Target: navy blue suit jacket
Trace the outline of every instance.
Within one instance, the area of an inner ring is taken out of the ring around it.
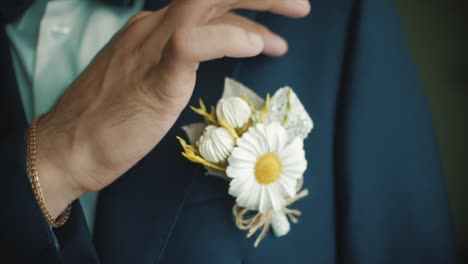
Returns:
[[[55,230],[60,246],[58,251],[28,183],[25,168],[24,132],[26,125],[10,57],[8,42],[3,26],[0,33],[0,110],[2,114],[0,136],[0,202],[0,247],[2,258],[11,257],[14,263],[150,263],[171,264],[194,263],[220,264],[251,263],[357,263],[361,264],[410,263],[455,263],[456,259],[446,193],[429,112],[394,6],[390,0],[314,0],[311,16],[300,20],[292,20],[265,13],[247,12],[249,16],[284,36],[290,42],[290,51],[284,58],[274,59],[261,56],[249,59],[223,59],[203,64],[199,71],[199,76],[193,99],[203,98],[212,105],[221,95],[224,77],[229,76],[239,80],[263,95],[285,85],[293,87],[314,119],[316,127],[305,143],[309,166],[305,174],[305,185],[312,193],[296,205],[304,212],[299,224],[293,226],[289,235],[279,239],[269,234],[257,249],[253,247],[253,241],[235,227],[231,212],[233,198],[228,195],[226,182],[204,175],[203,169],[183,159],[175,136],[183,134],[180,127],[199,118],[186,110],[165,138],[151,153],[113,184],[102,191],[99,199],[94,238],[90,235],[78,202],[74,203],[71,218],[65,226]],[[165,1],[149,1],[145,8],[158,9]]]

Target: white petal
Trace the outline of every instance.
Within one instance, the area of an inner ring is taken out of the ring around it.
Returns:
[[[248,200],[251,197],[249,196],[245,193],[241,193],[238,197],[237,195],[236,202],[237,204],[242,207],[247,208]]]
[[[283,149],[287,141],[287,134],[285,129],[280,123],[276,122],[271,122],[273,123],[268,124],[266,131],[266,136],[269,146],[269,151],[272,152],[277,152],[282,149]]]
[[[289,157],[293,155],[299,151],[303,151],[303,142],[301,139],[297,138],[294,138],[286,147],[281,150],[280,150],[278,154],[280,155],[281,160],[287,160],[288,158]]]
[[[230,157],[231,159],[231,157],[235,159],[244,161],[249,162],[256,162],[257,158],[249,151],[244,148],[240,147],[236,147],[232,152]]]
[[[258,124],[258,125],[254,127],[251,131],[252,135],[256,138],[257,144],[260,150],[260,154],[264,154],[269,152],[269,148],[268,143],[266,138],[265,127],[263,124]]]
[[[253,210],[258,210],[260,201],[261,190],[261,186],[257,184],[253,184],[251,194],[245,207],[250,209]]]
[[[245,177],[255,177],[254,174],[254,169],[250,167],[244,168],[229,166],[226,171],[226,175],[231,178],[237,178],[242,179]]]
[[[279,127],[277,131],[278,135],[278,150],[280,150],[284,149],[287,143],[288,139],[288,137],[286,129],[282,126]]]
[[[301,177],[305,171],[307,167],[307,162],[305,158],[305,153],[303,149],[303,142],[298,138],[296,138],[288,145],[278,154],[280,158],[282,166],[282,172],[285,176],[290,177],[297,179]]]
[[[236,197],[240,195],[245,189],[245,188],[249,188],[249,186],[254,184],[258,186],[258,184],[253,175],[245,174],[243,174],[239,172],[239,177],[232,178],[231,182],[229,184],[229,194]]]
[[[240,168],[254,168],[255,164],[255,162],[253,161],[247,161],[239,160],[231,156],[228,160],[229,166],[229,167]]]
[[[290,159],[286,161],[281,160],[281,164],[283,169],[286,170],[300,171],[304,172],[307,166],[307,160],[303,157],[299,157],[301,156],[297,157],[294,160]]]
[[[268,133],[267,138],[268,136],[268,141],[267,139],[268,145],[268,152],[276,152],[278,148],[277,146],[278,140],[277,142],[277,137],[275,136],[275,132],[274,132],[270,130],[266,133]]]
[[[268,194],[267,188],[268,188],[267,186],[263,185],[261,185],[261,192],[259,206],[259,211],[263,213],[266,212],[271,209],[272,205],[271,204],[271,200]]]
[[[254,185],[258,185],[256,182],[248,177],[244,177],[246,178],[235,178],[230,182],[229,186],[229,194],[232,196],[236,197],[240,196],[248,190]]]
[[[252,153],[255,157],[260,157],[263,153],[260,147],[259,141],[258,140],[254,135],[252,132],[255,128],[252,128],[248,130],[248,131],[244,133],[242,137],[237,140],[237,144],[238,146],[247,150]]]
[[[304,171],[300,171],[300,172],[285,170],[283,168],[282,175],[286,178],[288,178],[297,180],[303,177]]]
[[[274,184],[270,185],[269,185],[267,189],[269,194],[272,205],[272,209],[275,211],[281,210],[285,205],[285,201],[280,192]]]
[[[246,185],[244,189],[239,195],[236,200],[236,202],[239,206],[253,210],[258,210],[259,197],[260,193],[260,186],[257,184],[246,184]]]
[[[269,152],[274,152],[278,151],[279,135],[278,130],[277,132],[276,121],[275,123],[269,124],[266,131],[266,137],[268,142],[269,148]]]
[[[296,163],[291,165],[285,166],[282,168],[282,172],[284,175],[298,179],[298,178],[302,177],[302,176],[307,168],[307,162],[304,158],[304,160],[296,162]]]
[[[287,196],[291,198],[295,196],[296,194],[296,190],[297,180],[289,177],[284,177],[284,175],[281,175],[281,176],[277,183],[282,191],[283,197]]]
[[[289,154],[291,155],[279,155],[281,160],[282,164],[286,165],[293,164],[298,161],[306,160],[305,159],[305,151],[302,149],[296,149],[295,151],[291,151]]]
[[[295,166],[287,167],[283,168],[283,172],[286,174],[290,175],[295,174],[301,174],[301,175],[305,172],[307,164],[305,160],[304,162],[299,163]]]
[[[238,197],[241,194],[248,183],[249,182],[241,179],[236,178],[232,180],[231,181],[229,185],[229,194],[234,197]]]

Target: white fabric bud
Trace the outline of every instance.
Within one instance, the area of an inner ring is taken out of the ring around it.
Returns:
[[[279,212],[276,211],[272,213],[271,220],[271,226],[274,233],[276,237],[280,237],[284,236],[289,233],[290,229],[290,224],[288,219],[285,213],[281,211]]]
[[[219,101],[216,108],[216,114],[219,119],[223,119],[233,128],[242,128],[249,120],[252,114],[251,108],[249,106],[242,98],[238,97],[230,97],[228,98],[224,98]]]
[[[200,138],[198,142],[198,148],[200,153],[203,158],[210,162],[214,163],[218,163],[226,160],[229,156],[234,147],[235,143],[233,138],[225,128],[224,128],[211,125],[206,127],[204,133]]]

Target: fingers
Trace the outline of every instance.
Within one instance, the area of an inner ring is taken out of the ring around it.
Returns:
[[[174,18],[179,21],[171,21],[170,24],[180,27],[194,25],[199,25],[207,22],[211,19],[221,16],[233,9],[245,9],[257,11],[266,11],[285,16],[295,18],[304,17],[309,13],[311,8],[309,0],[175,0],[170,5],[168,14],[168,18]]]
[[[261,11],[269,11],[274,13],[291,17],[302,17],[308,14],[310,10],[310,5],[308,0],[174,0],[168,7],[160,24],[146,22],[148,28],[153,28],[153,31],[149,31],[148,36],[143,44],[141,50],[143,54],[156,54],[160,49],[169,39],[176,30],[181,31],[203,25],[215,18],[223,15],[227,10],[240,8]],[[265,41],[265,54],[273,56],[282,56],[287,50],[287,44],[279,37],[249,21],[244,19],[239,19],[240,25],[248,29],[255,28],[255,31],[260,31]],[[161,58],[156,56],[155,61]],[[230,22],[234,21],[231,18]]]
[[[231,5],[239,0],[173,0],[171,4],[157,11],[143,11],[138,13],[128,21],[122,30],[127,36],[127,40],[133,43],[138,43],[137,47],[142,46],[148,46],[147,50],[153,53],[158,53],[176,29],[188,27],[193,27],[199,24],[203,24],[212,17],[218,7]],[[148,45],[142,42],[149,42]]]
[[[233,13],[228,13],[220,17],[219,17],[209,22],[209,24],[216,25],[227,25],[239,27],[243,29],[248,32],[255,32],[261,35],[263,39],[264,43],[264,48],[262,52],[266,55],[271,56],[282,56],[287,52],[288,46],[287,42],[283,38],[272,32],[266,27],[252,20],[237,14]]]
[[[141,54],[158,54],[151,59],[153,63],[160,60],[160,53],[162,49],[176,31],[187,31],[199,25],[203,24],[211,18],[216,11],[216,9],[225,5],[231,5],[239,0],[173,0],[167,7],[167,9],[164,13],[162,21],[158,24],[149,21],[145,22],[148,27],[152,28],[152,30],[141,45]]]
[[[170,27],[174,28],[179,28],[192,27],[198,25],[204,24],[217,13],[217,9],[223,9],[223,7],[229,6],[234,4],[240,0],[174,0],[169,6],[168,12],[165,20]]]
[[[249,32],[239,27],[227,25],[206,25],[208,26],[199,27],[184,33],[178,33],[171,39],[168,50],[164,51],[170,53],[172,59],[191,62],[201,62],[224,57],[235,57],[235,58],[256,56],[262,52],[264,45],[262,37],[258,34],[254,32]]]
[[[309,0],[240,0],[226,7],[227,8],[217,10],[216,17],[221,16],[225,13],[233,9],[245,9],[257,11],[266,11],[277,14],[293,18],[298,18],[306,16],[310,11],[311,8]]]
[[[178,32],[174,34],[168,44],[165,48],[160,62],[158,65],[158,75],[152,76],[160,82],[164,82],[164,87],[169,87],[165,94],[171,94],[176,93],[177,87],[182,87],[184,83],[193,79],[200,61],[201,62],[216,59],[226,56],[231,57],[250,57],[255,56],[261,53],[263,49],[263,39],[259,34],[248,32],[238,27],[226,25],[206,25],[208,26],[199,27],[187,32]]]
[[[238,27],[226,25],[208,25],[193,29],[187,32],[179,31],[174,34],[165,48],[160,61],[153,69],[154,74],[149,74],[147,82],[158,84],[159,89],[155,92],[158,98],[165,98],[166,101],[171,98],[175,98],[187,93],[187,84],[194,84],[197,69],[200,62],[216,59],[226,56],[231,57],[250,57],[255,56],[261,53],[263,49],[263,39],[259,34],[248,32]],[[190,96],[188,94],[187,101]]]

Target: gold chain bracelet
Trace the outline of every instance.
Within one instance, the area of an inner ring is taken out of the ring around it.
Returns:
[[[44,198],[40,187],[37,169],[37,153],[36,130],[37,124],[40,118],[41,117],[37,117],[32,122],[27,134],[27,172],[28,176],[33,192],[38,203],[49,225],[54,228],[60,227],[65,224],[69,217],[71,213],[71,205],[69,205],[63,213],[59,216],[57,220],[52,217],[49,211],[46,206]]]

